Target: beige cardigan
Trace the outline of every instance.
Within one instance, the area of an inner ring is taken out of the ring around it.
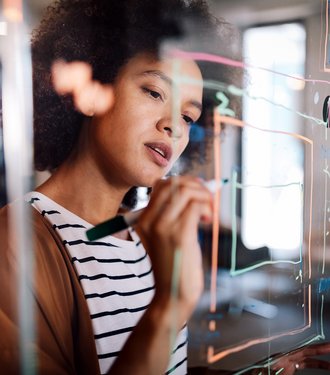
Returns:
[[[33,232],[34,244],[34,275],[29,278],[30,290],[34,303],[36,334],[36,341],[30,344],[35,353],[37,374],[54,375],[81,374],[92,375],[100,373],[90,317],[87,304],[77,277],[61,239],[52,228],[51,224],[33,208],[29,208]],[[18,269],[16,253],[8,238],[8,213],[10,205],[0,209],[0,373],[8,375],[20,373],[19,331],[18,322]]]

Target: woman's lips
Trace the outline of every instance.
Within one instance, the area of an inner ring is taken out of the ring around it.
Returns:
[[[161,143],[149,143],[145,144],[147,150],[153,161],[158,165],[162,167],[167,167],[171,158],[172,154],[172,149],[168,145]]]

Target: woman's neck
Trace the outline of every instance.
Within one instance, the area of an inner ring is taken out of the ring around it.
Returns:
[[[122,200],[128,189],[123,187],[114,186],[104,179],[97,169],[92,167],[88,162],[80,163],[76,161],[73,164],[68,161],[59,167],[46,182],[39,186],[36,190],[42,193],[91,224],[95,225],[117,214]]]

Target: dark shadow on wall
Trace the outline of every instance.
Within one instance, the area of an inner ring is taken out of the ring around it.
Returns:
[[[3,132],[2,109],[2,94],[1,90],[2,84],[1,75],[2,71],[0,66],[0,207],[4,206],[7,202],[6,185],[5,173],[4,152]]]

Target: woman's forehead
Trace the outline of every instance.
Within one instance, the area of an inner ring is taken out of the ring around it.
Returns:
[[[154,75],[170,82],[174,81],[175,79],[184,77],[191,80],[202,83],[202,74],[197,64],[193,60],[172,58],[157,59],[151,55],[145,54],[141,54],[130,59],[121,72],[124,75]]]

